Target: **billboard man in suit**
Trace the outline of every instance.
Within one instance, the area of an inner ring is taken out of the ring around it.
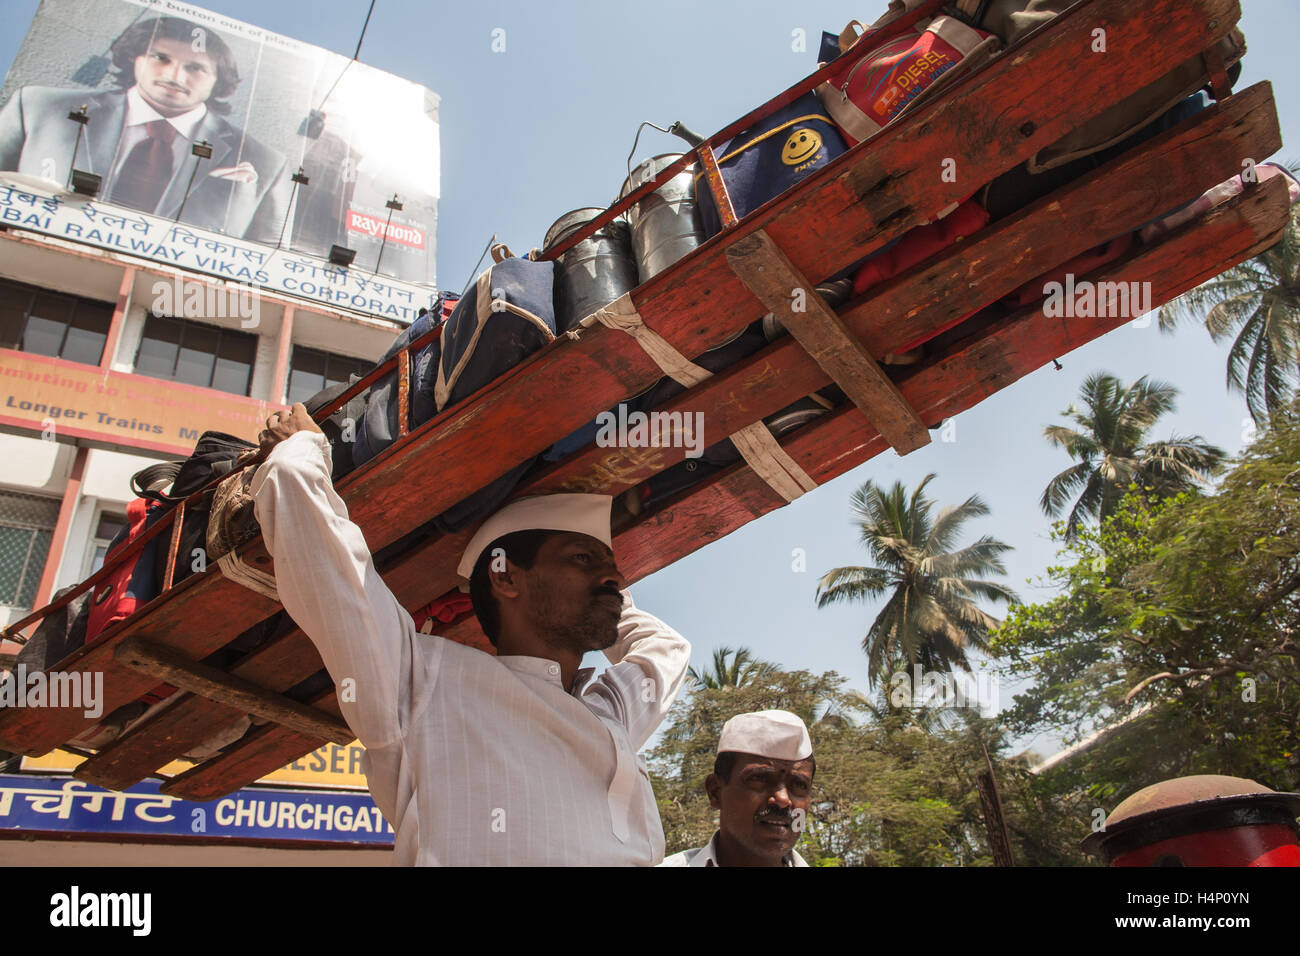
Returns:
[[[291,187],[285,157],[249,136],[223,118],[240,78],[227,42],[210,29],[176,17],[156,17],[133,24],[114,41],[111,50],[115,89],[98,93],[34,86],[22,87],[0,111],[0,169],[67,181],[70,160],[80,169],[103,176],[100,199],[165,218],[174,218],[184,201],[183,222],[260,242],[276,242],[288,207]],[[202,161],[188,200],[184,193],[195,163],[189,144],[204,139],[214,148],[211,159]],[[76,159],[72,157],[78,126],[66,116],[85,103],[89,119]]]

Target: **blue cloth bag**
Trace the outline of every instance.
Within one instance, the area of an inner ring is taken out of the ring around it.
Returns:
[[[809,92],[749,129],[743,131],[717,151],[718,164],[737,216],[742,217],[822,168],[847,150],[846,144],[815,93]],[[721,222],[707,182],[701,172],[696,179],[697,204],[706,238],[721,232]]]
[[[369,390],[364,414],[358,424],[352,452],[353,466],[363,464],[391,445],[397,438],[399,402],[397,374],[395,370],[378,380]],[[432,392],[420,388],[419,384],[431,366],[435,366],[441,354],[441,340],[436,339],[408,356],[410,364],[410,427],[414,428],[433,417],[435,410]],[[421,315],[399,335],[377,364],[383,364],[408,345],[437,327],[442,313],[440,297],[434,308]]]

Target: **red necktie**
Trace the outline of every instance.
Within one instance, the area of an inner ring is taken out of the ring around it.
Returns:
[[[154,212],[172,177],[173,165],[172,145],[178,133],[172,125],[164,120],[156,120],[145,124],[146,137],[131,150],[122,166],[116,183],[109,198],[112,202],[147,212]]]

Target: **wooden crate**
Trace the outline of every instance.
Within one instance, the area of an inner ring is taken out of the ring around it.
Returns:
[[[929,442],[928,429],[1129,318],[1048,318],[1037,305],[1009,315],[980,310],[1051,268],[1190,199],[1241,170],[1243,157],[1263,159],[1282,146],[1270,85],[1264,82],[1241,92],[832,312],[812,288],[1054,142],[1122,96],[1211,48],[1240,18],[1236,0],[1088,0],[954,85],[944,94],[749,215],[632,293],[642,320],[685,356],[699,355],[772,310],[793,333],[671,400],[663,411],[705,414],[712,435],[733,434],[827,385],[837,384],[850,401],[782,438],[779,444],[805,482],[824,483],[891,447],[907,454]],[[168,680],[188,691],[85,761],[78,778],[121,790],[253,712],[271,719],[217,756],[168,782],[164,792],[201,801],[233,791],[340,736],[338,703],[331,690],[302,707],[282,695],[323,667],[310,639],[293,628],[215,675],[194,665],[279,609],[277,603],[234,584],[214,568],[185,580],[57,667],[64,671],[103,671],[106,713]],[[661,372],[627,333],[592,324],[548,346],[464,402],[416,429],[337,485],[372,549],[390,548],[379,571],[403,605],[413,610],[456,588],[455,564],[474,529],[390,547],[461,499],[659,378]],[[1163,303],[1278,242],[1289,216],[1285,186],[1277,182],[1254,188],[1154,245],[1138,247],[1090,280],[1151,283],[1153,306]],[[787,502],[789,483],[770,484],[743,461],[616,530],[615,551],[628,581],[636,581]],[[684,459],[682,448],[602,448],[593,446],[524,480],[514,495],[566,490],[619,494]],[[0,711],[0,747],[38,756],[93,725],[77,709]],[[919,365],[882,369],[877,360],[904,344],[933,336],[970,314]],[[492,652],[471,614],[442,631],[445,636]],[[274,570],[260,540],[240,550],[251,567]],[[771,110],[813,86],[816,74],[765,105]],[[1108,53],[1091,57],[1092,29],[1107,28]],[[945,182],[939,171],[951,156],[958,160],[959,183]],[[755,117],[753,113],[709,140],[716,146]],[[790,293],[806,289],[807,311],[792,312]],[[708,167],[712,148],[706,143],[697,157]],[[1222,70],[1206,61],[1218,87]]]

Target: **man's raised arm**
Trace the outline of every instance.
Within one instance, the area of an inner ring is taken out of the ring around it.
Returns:
[[[338,689],[343,717],[369,750],[396,743],[402,731],[400,715],[407,713],[412,685],[422,678],[432,679],[438,646],[415,654],[419,638],[412,621],[375,570],[361,530],[349,520],[345,504],[332,487],[329,444],[300,403],[289,412],[273,415],[261,442],[270,452],[250,486],[265,543],[273,558],[277,589],[284,607],[317,648]],[[414,674],[413,668],[427,668],[428,674]]]
[[[618,625],[618,639],[605,653],[611,664],[584,692],[584,696],[601,700],[612,717],[621,721],[627,729],[633,748],[640,749],[666,715],[683,683],[690,659],[690,644],[683,636],[653,615],[636,607],[629,592],[623,590],[624,606]]]

